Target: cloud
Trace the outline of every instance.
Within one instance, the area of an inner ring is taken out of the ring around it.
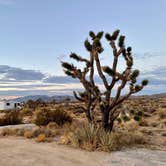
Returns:
[[[162,67],[158,67],[144,73],[144,75],[148,75],[152,76],[156,78],[156,77],[162,79],[164,79],[165,78],[166,80],[166,66],[160,66]]]
[[[64,76],[50,76],[43,80],[45,83],[78,83],[78,80],[76,79],[70,78],[72,77]]]
[[[40,71],[32,70],[27,70],[19,68],[2,65],[0,65],[0,96],[16,96],[37,95],[58,95],[62,94],[65,95],[72,94],[73,90],[79,91],[83,89],[82,85],[80,84],[78,80],[71,78],[67,76],[56,76],[47,74]],[[148,94],[166,92],[166,66],[162,66],[160,67],[151,69],[151,70],[145,72],[141,72],[139,79],[140,81],[145,78],[149,80],[149,85],[140,93],[138,94]],[[100,88],[103,89],[102,83],[100,78],[96,76],[95,77],[95,82],[100,85]],[[126,87],[125,91],[125,93],[127,89]]]
[[[31,70],[27,70],[19,68],[11,67],[5,65],[1,65],[0,68],[0,75],[2,75],[4,76],[0,78],[3,80],[15,80],[19,81],[34,80],[40,80],[44,78],[45,76],[45,74],[44,74],[39,71]]]
[[[145,59],[154,58],[162,56],[164,56],[165,53],[161,52],[146,52],[142,54],[138,53],[134,54],[134,58],[137,60],[138,59]]]
[[[145,78],[149,80],[151,86],[152,85],[161,85],[165,86],[165,93],[166,91],[166,66],[163,66],[156,68],[149,71],[143,72],[141,78]]]

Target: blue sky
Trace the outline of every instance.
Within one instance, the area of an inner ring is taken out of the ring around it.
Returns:
[[[10,69],[10,74],[13,69],[13,75],[18,75],[14,78],[17,83],[25,74],[25,69],[32,72],[37,72],[44,75],[37,80],[32,79],[24,80],[24,84],[28,84],[29,80],[29,86],[34,86],[39,87],[39,85],[46,86],[45,90],[35,91],[29,88],[21,91],[15,84],[12,84],[13,89],[9,90],[9,83],[11,80],[4,79],[4,73],[0,71],[0,83],[4,83],[0,90],[1,96],[10,95],[27,95],[31,92],[42,94],[51,94],[56,93],[55,81],[51,92],[43,82],[43,78],[48,77],[62,76],[63,72],[59,61],[67,59],[66,56],[72,51],[73,51],[86,56],[88,55],[83,46],[83,42],[87,37],[89,30],[111,32],[117,28],[121,29],[121,33],[126,35],[126,45],[132,45],[135,59],[135,68],[139,68],[145,76],[152,77],[152,72],[162,70],[166,71],[166,67],[165,63],[166,59],[166,49],[165,45],[166,41],[166,22],[164,21],[166,17],[166,0],[160,0],[101,0],[46,0],[0,0],[0,65],[5,65],[7,65]],[[162,82],[166,79],[165,71],[162,76],[158,74],[153,77],[160,79],[163,87],[161,89],[157,89],[155,84],[152,91],[144,89],[148,93],[166,92],[166,81]],[[108,46],[105,44],[106,51],[103,57],[103,63],[107,63]],[[5,66],[1,66],[0,68],[6,68]],[[9,69],[5,71],[9,74]],[[22,70],[22,75],[18,72]],[[36,81],[39,83],[36,85]]]

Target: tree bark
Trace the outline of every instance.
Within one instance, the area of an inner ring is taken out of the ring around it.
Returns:
[[[91,116],[90,110],[86,110],[86,116],[88,120],[89,123],[92,123],[93,121],[92,117]]]
[[[114,124],[114,120],[111,120],[109,123],[109,131],[110,133],[113,129]]]
[[[109,112],[105,110],[102,114],[102,125],[105,130],[108,130],[109,126]]]
[[[111,132],[113,130],[114,122],[115,119],[110,117],[110,111],[104,111],[102,114],[102,126],[106,132]]]

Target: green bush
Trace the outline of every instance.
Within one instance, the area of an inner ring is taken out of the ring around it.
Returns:
[[[20,113],[20,111],[12,110],[14,111],[6,112],[5,115],[0,118],[0,126],[9,125],[14,125],[22,123],[22,117]]]
[[[144,115],[144,109],[139,105],[134,104],[136,105],[129,104],[131,105],[127,105],[127,107],[122,111],[124,112],[121,112],[117,120],[119,123],[122,122],[126,122],[132,120],[130,119],[134,119],[136,121],[141,121]]]
[[[137,115],[135,115],[134,118],[135,121],[141,121],[141,117]]]
[[[66,123],[71,123],[72,121],[72,117],[65,111],[61,109],[57,109],[51,110],[46,108],[42,108],[37,110],[36,109],[34,123],[37,125],[41,126],[42,125],[46,125],[50,122],[54,122],[58,124],[60,126],[64,125]]]
[[[129,117],[125,115],[123,116],[122,117],[123,121],[126,122],[130,120],[130,117]]]

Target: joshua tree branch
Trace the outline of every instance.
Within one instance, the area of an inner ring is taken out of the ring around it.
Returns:
[[[95,53],[93,54],[95,58],[97,70],[100,77],[102,79],[106,89],[110,89],[109,88],[107,80],[102,71],[101,65],[98,57],[98,53],[97,52],[93,52]]]
[[[75,98],[80,101],[83,102],[85,101],[80,97],[78,97],[77,93],[74,91],[73,93]]]
[[[92,54],[90,56],[90,67],[91,65],[90,72],[90,81],[93,87],[94,85],[95,87],[94,78],[94,58]]]

